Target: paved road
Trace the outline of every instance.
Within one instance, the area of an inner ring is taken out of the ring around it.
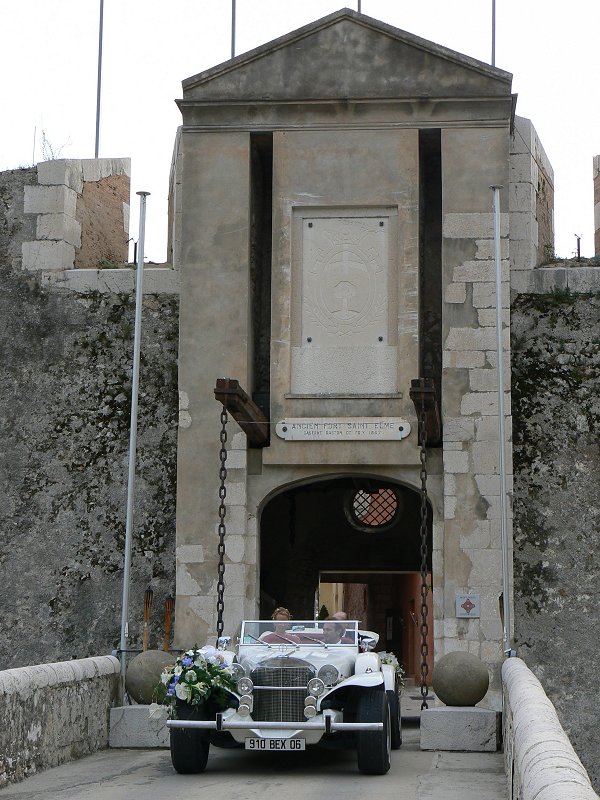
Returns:
[[[63,800],[163,800],[176,797],[195,800],[342,800],[361,797],[365,791],[376,794],[377,800],[503,800],[507,797],[501,754],[426,753],[420,751],[418,726],[404,727],[404,745],[392,755],[392,768],[386,776],[364,776],[357,772],[355,754],[351,751],[331,751],[314,749],[303,753],[254,754],[243,751],[212,748],[206,773],[198,776],[181,776],[173,771],[168,750],[108,750],[46,771],[0,791],[0,800],[46,800],[56,798]]]

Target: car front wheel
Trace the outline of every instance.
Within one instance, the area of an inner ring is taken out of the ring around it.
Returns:
[[[381,775],[387,773],[390,768],[391,736],[390,719],[390,711],[386,692],[382,689],[369,689],[362,692],[359,701],[357,711],[357,722],[383,722],[383,731],[360,731],[357,736],[357,759],[359,771],[365,774]]]
[[[170,749],[172,765],[179,774],[197,774],[202,772],[206,769],[210,746],[208,732],[190,729],[170,729]]]

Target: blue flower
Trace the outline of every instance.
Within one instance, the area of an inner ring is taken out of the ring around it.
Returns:
[[[175,693],[175,686],[173,683],[168,689],[166,694],[168,695],[166,696],[172,697]]]
[[[184,666],[188,667],[189,666],[193,663],[191,658],[188,656],[187,656],[183,658],[181,662]]]

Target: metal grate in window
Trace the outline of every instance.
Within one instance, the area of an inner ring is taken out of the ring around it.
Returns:
[[[353,519],[364,529],[375,529],[390,525],[394,520],[398,511],[398,498],[394,490],[390,488],[381,488],[370,493],[364,490],[359,490],[353,495],[351,511]]]

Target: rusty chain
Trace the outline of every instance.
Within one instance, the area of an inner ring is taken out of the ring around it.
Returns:
[[[227,492],[226,488],[227,470],[226,466],[227,452],[226,447],[228,414],[224,405],[220,417],[221,424],[219,457],[220,461],[219,478],[219,507],[218,514],[219,518],[218,531],[219,540],[218,547],[218,558],[217,605],[217,639],[223,635],[224,623],[223,619],[224,605],[224,578],[225,566],[224,562],[226,525],[225,521],[226,509],[225,501]]]
[[[428,675],[429,669],[427,660],[429,651],[428,642],[428,636],[429,628],[427,620],[428,615],[427,596],[428,591],[427,580],[428,575],[427,552],[428,515],[427,510],[427,457],[426,450],[427,440],[424,392],[421,398],[421,407],[418,424],[419,430],[420,458],[421,501],[420,516],[421,590],[421,623],[420,627],[421,641],[420,649],[421,655],[421,679],[420,690],[422,699],[421,710],[428,709]]]

